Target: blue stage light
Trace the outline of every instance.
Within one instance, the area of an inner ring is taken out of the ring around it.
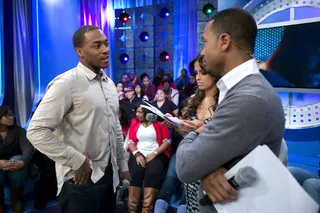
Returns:
[[[170,16],[170,12],[167,8],[163,8],[161,9],[159,14],[161,18],[165,18],[164,19],[169,17]]]
[[[140,33],[139,37],[141,42],[145,42],[149,40],[150,37],[148,33],[147,32],[143,32],[141,33]]]
[[[126,53],[122,53],[124,54],[121,54],[119,58],[121,63],[126,64],[130,59],[130,58]]]

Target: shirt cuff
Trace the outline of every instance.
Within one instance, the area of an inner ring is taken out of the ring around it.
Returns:
[[[68,166],[73,170],[78,170],[84,162],[86,158],[86,156],[75,150],[74,149],[74,153],[70,160],[68,161],[67,166]]]
[[[118,160],[118,165],[120,172],[122,172],[129,171],[128,164],[126,160],[120,160],[119,162]]]

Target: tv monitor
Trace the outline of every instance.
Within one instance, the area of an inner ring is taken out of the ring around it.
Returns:
[[[255,58],[259,61],[259,67],[261,72],[273,86],[279,88],[320,89],[320,20],[318,22],[295,24],[284,26],[269,27],[263,28],[259,28],[256,43],[254,54]]]

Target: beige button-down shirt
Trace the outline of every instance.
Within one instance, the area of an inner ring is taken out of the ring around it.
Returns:
[[[95,183],[103,176],[110,160],[113,168],[113,177],[114,191],[119,183],[118,170],[118,166],[121,171],[128,171],[128,166],[124,156],[123,141],[120,123],[118,119],[118,107],[119,109],[118,95],[114,83],[101,71],[101,76],[96,75],[95,73],[80,63],[77,67],[58,76],[52,81],[48,85],[46,94],[35,112],[28,129],[27,136],[31,143],[40,151],[45,154],[56,162],[56,167],[58,186],[58,195],[64,182],[74,177],[74,170],[76,170],[81,166],[85,159],[85,154],[89,157],[92,170],[91,180]]]

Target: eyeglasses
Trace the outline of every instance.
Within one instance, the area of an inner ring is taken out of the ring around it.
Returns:
[[[5,118],[6,116],[6,119],[9,119],[10,117],[15,118],[15,116],[12,112],[11,114],[4,115]]]

